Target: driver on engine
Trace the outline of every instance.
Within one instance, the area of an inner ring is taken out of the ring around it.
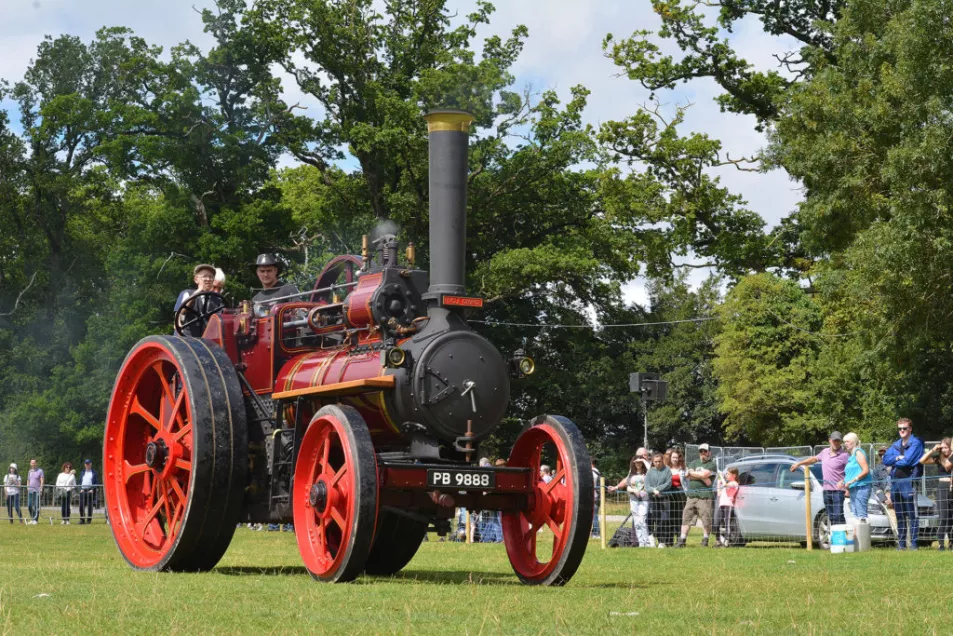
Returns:
[[[262,317],[267,315],[271,307],[285,297],[299,293],[298,289],[294,284],[281,282],[278,277],[280,264],[273,253],[263,253],[258,256],[255,263],[257,275],[262,285],[262,289],[253,297],[254,311],[256,316]]]
[[[214,292],[213,287],[216,271],[212,265],[206,264],[198,264],[193,271],[193,279],[196,286],[195,290],[183,290],[176,301],[175,312],[178,322],[178,326],[183,333],[195,337],[201,337],[204,330],[204,320],[195,320],[196,316],[208,315],[221,310],[224,306],[221,296],[214,294],[202,294],[202,292]],[[179,312],[183,305],[189,309],[184,312]]]

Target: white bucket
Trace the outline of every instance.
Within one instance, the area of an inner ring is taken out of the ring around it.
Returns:
[[[847,524],[837,524],[831,526],[831,544],[830,549],[831,553],[838,553],[851,552],[855,551],[854,530],[852,526]]]

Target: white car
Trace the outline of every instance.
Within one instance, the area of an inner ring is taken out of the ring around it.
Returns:
[[[740,544],[760,540],[780,540],[806,542],[804,475],[803,469],[791,473],[790,468],[799,458],[783,455],[766,455],[740,459],[726,465],[738,469],[740,486],[735,504],[736,523],[732,527],[731,543]],[[813,521],[813,541],[823,549],[830,547],[830,520],[823,501],[821,465],[815,464],[810,467],[811,481],[811,514]],[[896,539],[887,510],[876,496],[872,495],[868,504],[868,522],[871,527],[871,541],[891,541]],[[925,545],[935,540],[938,521],[935,503],[929,498],[918,494],[919,531],[918,544]],[[854,519],[846,499],[844,513],[848,524]]]

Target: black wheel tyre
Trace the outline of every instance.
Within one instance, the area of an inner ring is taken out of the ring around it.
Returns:
[[[387,576],[397,573],[410,562],[418,550],[426,534],[428,525],[427,523],[385,510],[380,512],[374,543],[365,566],[365,572],[372,575]]]
[[[816,546],[823,550],[830,550],[831,544],[831,524],[826,511],[822,511],[817,517],[815,521],[814,541]]]
[[[224,351],[213,343],[200,339],[171,336],[151,336],[140,341],[127,356],[118,375],[108,413],[104,444],[104,484],[111,529],[124,558],[136,569],[155,571],[205,571],[215,566],[228,548],[240,515],[247,472],[247,425],[242,393],[234,367]]]

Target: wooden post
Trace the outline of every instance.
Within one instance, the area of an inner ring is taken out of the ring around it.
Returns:
[[[804,475],[805,509],[806,537],[806,544],[809,551],[813,549],[813,529],[811,505],[811,490],[810,485],[811,481],[810,477],[809,466],[802,467]]]
[[[605,550],[607,546],[606,539],[606,514],[605,483],[605,478],[600,475],[599,482],[600,510],[599,521],[600,526],[601,548]]]
[[[465,514],[465,523],[466,543],[471,545],[472,541],[472,537],[471,514],[468,508]]]

